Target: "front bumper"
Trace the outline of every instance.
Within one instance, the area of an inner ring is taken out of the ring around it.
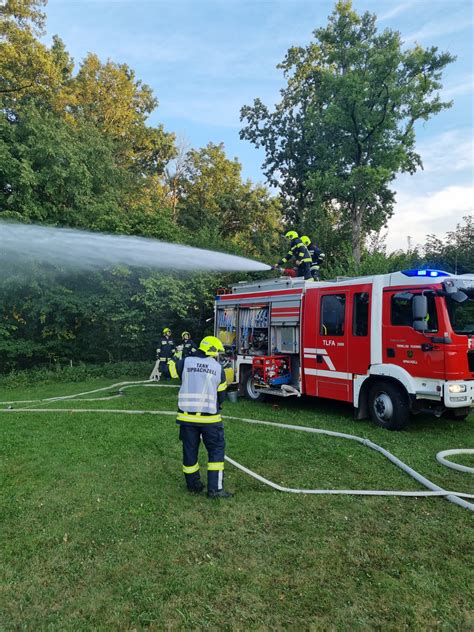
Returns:
[[[454,381],[444,383],[444,391],[443,398],[445,407],[450,409],[470,407],[474,407],[474,381],[470,380],[471,381]],[[463,392],[449,393],[449,386],[454,384],[466,387]]]

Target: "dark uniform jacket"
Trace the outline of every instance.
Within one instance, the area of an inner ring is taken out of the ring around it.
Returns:
[[[175,345],[172,339],[165,336],[163,336],[161,340],[157,349],[157,358],[161,361],[165,361],[165,362],[171,358],[175,355],[176,349]]]
[[[196,354],[198,348],[196,344],[190,339],[183,343],[182,358],[183,359]]]
[[[322,255],[323,254],[320,248],[315,244],[311,242],[307,247],[307,248],[312,260],[312,264],[319,266],[321,264],[322,260],[321,254]]]
[[[307,248],[303,243],[299,237],[294,239],[290,243],[290,248],[288,252],[278,263],[279,267],[284,264],[294,257],[299,264],[304,263],[310,263],[311,265],[312,260]]]

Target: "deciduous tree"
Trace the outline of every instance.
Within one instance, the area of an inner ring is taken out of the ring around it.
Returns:
[[[425,121],[450,105],[439,98],[443,69],[453,61],[453,56],[434,47],[405,47],[399,32],[388,29],[378,32],[375,16],[367,12],[360,16],[354,11],[350,0],[339,0],[326,27],[314,30],[314,40],[305,47],[291,47],[280,66],[287,81],[281,100],[272,111],[257,98],[253,105],[242,107],[241,117],[245,124],[240,136],[264,148],[266,153],[264,168],[270,184],[280,188],[287,221],[296,227],[304,227],[311,208],[340,214],[339,229],[350,228],[353,258],[360,263],[362,239],[367,233],[381,228],[393,212],[394,196],[391,184],[398,172],[414,173],[422,164],[415,150],[415,122]]]
[[[461,274],[472,273],[474,270],[474,218],[471,216],[465,216],[462,222],[458,223],[455,230],[447,233],[444,239],[440,239],[434,235],[428,235],[424,248],[424,256],[426,264],[432,267],[439,268],[451,272]]]

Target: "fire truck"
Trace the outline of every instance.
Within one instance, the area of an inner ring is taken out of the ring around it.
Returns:
[[[340,278],[333,281],[309,282],[299,278],[283,277],[254,282],[242,282],[215,297],[215,333],[225,345],[225,364],[233,370],[233,383],[251,400],[263,399],[265,395],[322,397],[352,403],[357,419],[369,417],[378,425],[389,430],[400,430],[408,424],[411,414],[430,412],[439,417],[444,414],[464,419],[474,407],[474,275],[455,275],[439,270],[406,270],[388,274],[353,278]]]

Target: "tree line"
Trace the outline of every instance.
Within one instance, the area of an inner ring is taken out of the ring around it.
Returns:
[[[415,172],[421,161],[416,153],[414,124],[450,106],[439,99],[442,71],[454,58],[434,48],[403,50],[399,33],[387,30],[378,34],[375,15],[357,15],[348,1],[338,2],[326,27],[317,30],[308,48],[291,48],[281,66],[288,83],[273,113],[258,98],[252,106],[243,106],[241,136],[266,149],[265,174],[273,190],[242,178],[240,162],[226,156],[224,145],[210,143],[202,148],[184,148],[164,125],[149,125],[149,116],[158,106],[157,98],[128,65],[100,59],[91,52],[76,66],[60,37],[54,36],[50,47],[43,43],[46,0],[5,0],[0,7],[0,219],[144,236],[253,257],[273,263],[282,249],[281,234],[289,226],[314,235],[329,257],[326,276],[343,271],[379,272],[425,261],[424,252],[387,254],[375,238],[393,212],[394,195],[389,186],[398,172]],[[162,325],[205,333],[216,286],[233,280],[213,275],[177,275],[119,267],[85,275],[37,264],[29,267],[4,264],[0,281],[0,371],[66,358],[97,362],[151,357]],[[462,240],[454,266],[472,266],[472,221],[468,218],[453,234],[451,241]],[[449,243],[429,238],[425,255],[451,266]]]

